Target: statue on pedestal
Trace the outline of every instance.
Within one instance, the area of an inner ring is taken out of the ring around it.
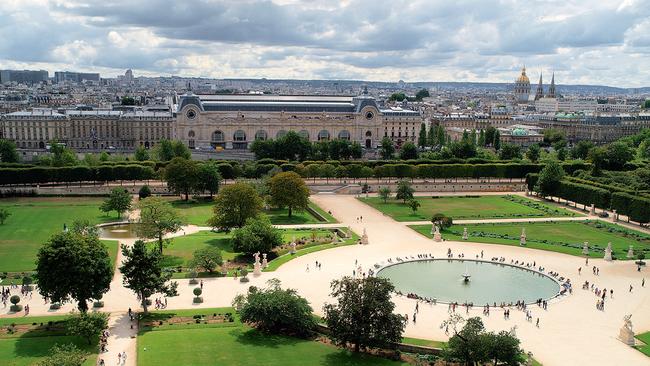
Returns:
[[[258,252],[254,253],[254,268],[253,275],[256,276],[260,276],[261,274],[261,265],[259,257],[261,253]]]
[[[265,253],[261,255],[263,256],[262,263],[262,268],[264,268],[268,267],[267,254]]]
[[[616,222],[618,221],[618,217],[617,210],[613,209],[615,210],[612,210],[612,219],[611,217],[612,222]]]
[[[468,240],[468,231],[466,227],[465,227],[463,231],[462,239],[464,240]]]
[[[367,233],[365,228],[364,227],[363,232],[360,242],[363,245],[367,245],[369,244],[368,237]]]
[[[435,230],[433,234],[433,237],[434,241],[439,242],[443,241],[442,240],[441,234],[437,225],[434,225]]]
[[[591,204],[590,214],[592,215],[596,215],[595,206],[595,204]]]
[[[626,258],[627,257],[629,259],[635,258],[634,257],[633,245],[630,245],[628,250]]]
[[[295,254],[296,252],[296,245],[295,241],[292,241],[290,244],[290,249],[291,247],[290,254]]]
[[[583,255],[587,255],[589,254],[588,243],[586,240],[583,245],[582,253]]]
[[[632,314],[624,315],[624,326],[620,329],[618,339],[624,343],[629,346],[634,346],[635,344],[634,332],[632,327],[631,318]]]
[[[522,232],[520,236],[520,246],[525,246],[526,244],[526,237],[525,228],[522,228]]]
[[[608,242],[608,244],[605,250],[604,260],[608,261],[612,261],[613,260],[612,255],[612,251],[611,242]]]

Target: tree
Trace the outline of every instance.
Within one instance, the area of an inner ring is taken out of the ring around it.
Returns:
[[[426,141],[427,146],[435,146],[437,143],[437,137],[436,133],[438,126],[436,125],[431,124],[427,134],[427,143]]]
[[[0,162],[7,163],[18,163],[20,159],[19,155],[17,151],[16,144],[12,141],[4,139],[0,139]]]
[[[66,344],[57,344],[50,348],[49,353],[44,359],[38,362],[37,366],[81,366],[86,360],[88,356],[88,353],[79,349],[78,347],[71,343]]]
[[[136,102],[134,98],[130,96],[123,96],[121,99],[121,104],[127,106],[132,106],[136,105]]]
[[[77,314],[73,314],[66,322],[66,332],[70,335],[78,336],[86,339],[89,346],[92,339],[99,336],[103,330],[108,328],[108,313],[96,312],[89,313],[85,312],[82,312]]]
[[[559,161],[563,161],[566,160],[567,156],[567,149],[563,147],[557,150],[557,158]]]
[[[298,295],[294,289],[281,289],[279,280],[273,279],[267,282],[268,286],[265,290],[250,286],[246,295],[238,295],[233,301],[233,306],[239,309],[240,318],[242,322],[249,323],[259,330],[270,333],[306,337],[312,334],[316,324],[312,315],[313,310],[306,299]]]
[[[177,212],[166,200],[158,197],[149,197],[142,200],[137,204],[140,211],[140,218],[138,224],[134,227],[139,238],[157,239],[160,253],[163,253],[163,238],[166,234],[175,232],[180,230],[182,224]]]
[[[418,139],[418,145],[419,147],[423,147],[427,146],[427,136],[426,125],[425,123],[421,123]]]
[[[138,195],[140,200],[151,196],[152,194],[150,187],[147,185],[143,185],[139,190]]]
[[[391,95],[389,98],[390,101],[396,101],[400,102],[408,98],[406,96],[403,92],[397,92],[392,94]]]
[[[421,101],[425,98],[430,96],[428,89],[422,89],[418,91],[415,96],[416,101]]]
[[[95,233],[89,230],[87,235],[75,229],[53,235],[40,249],[37,256],[37,267],[35,276],[38,282],[38,288],[40,295],[50,299],[51,303],[67,301],[71,298],[77,301],[80,312],[86,312],[88,308],[87,300],[98,298],[108,291],[113,275],[113,270],[110,257],[106,246],[100,241]]]
[[[390,138],[386,137],[384,137],[381,142],[380,150],[380,154],[383,160],[384,159],[392,159],[395,151],[395,148]]]
[[[145,314],[148,312],[147,303],[148,298],[154,294],[159,293],[169,296],[177,296],[177,282],[166,283],[171,279],[172,272],[164,271],[162,267],[163,256],[160,251],[149,249],[143,241],[137,240],[132,247],[122,245],[122,254],[125,259],[120,267],[120,271],[123,276],[123,283],[125,287],[131,289],[139,298]]]
[[[411,141],[407,142],[401,147],[399,155],[401,160],[417,159],[418,157],[418,152],[417,148]]]
[[[479,133],[477,144],[480,147],[485,147],[486,143],[485,131],[482,128]]]
[[[409,200],[413,199],[413,194],[415,191],[412,187],[411,183],[407,180],[400,180],[397,185],[396,193],[396,197],[395,198],[399,200],[402,199],[405,204],[407,200]]]
[[[223,261],[219,247],[209,246],[196,250],[193,254],[193,258],[190,263],[190,267],[201,269],[211,273],[219,266],[223,264]]]
[[[390,198],[391,192],[391,191],[390,187],[386,186],[379,189],[379,195],[386,204],[388,202],[386,201]]]
[[[211,198],[212,196],[218,192],[219,188],[222,178],[219,172],[218,168],[216,164],[212,162],[205,162],[199,166],[197,173],[197,178],[196,190],[201,192],[208,191]]]
[[[431,221],[433,225],[437,226],[441,229],[447,228],[452,226],[453,222],[452,218],[447,216],[442,213],[437,213],[432,216],[432,217]]]
[[[131,208],[132,195],[126,189],[117,187],[112,189],[110,195],[106,199],[100,206],[100,210],[107,213],[111,211],[116,211],[118,218],[121,218],[122,214]]]
[[[539,144],[533,144],[528,147],[528,148],[526,152],[526,158],[535,164],[539,159],[541,151]]]
[[[363,155],[363,149],[361,145],[358,141],[353,141],[350,147],[351,158],[354,159],[361,159]]]
[[[63,144],[53,141],[50,148],[51,158],[51,166],[59,167],[76,165],[78,161],[75,152],[68,148]]]
[[[499,158],[503,160],[521,159],[521,150],[520,146],[508,143],[502,145],[499,151]]]
[[[500,133],[498,130],[496,130],[494,136],[493,148],[497,151],[501,148]]]
[[[560,182],[564,176],[564,172],[561,166],[558,162],[553,160],[546,164],[544,168],[540,171],[537,182],[534,189],[541,197],[545,197],[555,195],[560,186]]]
[[[158,160],[163,161],[168,161],[174,159],[174,153],[172,143],[170,140],[165,139],[161,139],[157,145],[153,148],[154,155]]]
[[[566,141],[566,137],[564,131],[554,128],[548,128],[550,129],[545,129],[544,132],[543,142],[546,146],[550,146],[557,143],[564,141],[565,142]]]
[[[606,154],[607,164],[608,168],[614,170],[618,170],[622,169],[625,163],[632,160],[634,156],[634,150],[627,144],[623,142],[619,141],[615,141],[606,147]]]
[[[604,169],[607,163],[607,153],[605,147],[594,147],[588,151],[588,158],[592,163],[593,167],[592,170],[592,174],[596,176],[600,175],[602,169]]]
[[[414,199],[412,199],[408,201],[408,206],[410,207],[414,214],[416,213],[418,208],[421,206],[420,202]]]
[[[495,127],[489,125],[485,131],[485,140],[486,146],[491,146],[494,144],[495,136],[497,131]]]
[[[471,143],[468,139],[463,139],[460,141],[455,141],[448,145],[449,150],[454,157],[464,159],[472,158],[476,156],[477,150],[476,145]]]
[[[510,365],[519,365],[526,360],[524,360],[523,352],[520,347],[520,340],[515,336],[513,331],[510,332],[502,331],[496,334],[491,332],[487,333],[486,337],[487,347],[487,357],[493,361],[495,365],[501,364]]]
[[[405,326],[405,320],[402,316],[393,313],[395,306],[391,299],[391,295],[395,288],[386,278],[368,277],[358,279],[347,277],[331,282],[331,296],[337,300],[337,304],[326,304],[323,309],[325,314],[325,320],[330,332],[329,337],[338,345],[346,347],[352,344],[356,352],[367,347],[390,348],[395,348],[397,343],[401,341],[401,337]]]
[[[271,252],[273,248],[282,244],[282,235],[280,230],[273,227],[267,217],[261,217],[259,218],[249,218],[243,227],[233,230],[232,237],[233,250],[236,252],[242,252],[250,255],[257,252],[263,253],[267,253]]]
[[[588,158],[589,152],[594,146],[593,142],[592,142],[588,140],[581,140],[571,149],[570,154],[573,159],[580,159],[585,160]]]
[[[196,188],[199,182],[199,169],[196,162],[179,157],[174,157],[166,167],[164,171],[164,179],[166,180],[168,189],[177,194],[183,194],[186,202],[189,198],[189,194],[196,190]]]
[[[6,208],[0,208],[0,225],[4,225],[5,222],[11,214]]]
[[[276,154],[275,159],[297,160],[301,161],[307,158],[311,151],[311,145],[308,138],[302,136],[294,131],[290,131],[276,140],[274,146],[274,150]]]
[[[308,209],[309,201],[309,190],[304,181],[296,172],[285,172],[274,175],[269,181],[269,191],[271,199],[271,204],[279,208],[288,207],[288,217],[292,216],[293,209],[302,210]]]
[[[236,227],[242,227],[249,218],[257,217],[262,207],[262,200],[252,185],[244,182],[238,182],[231,185],[226,185],[216,196],[214,200],[215,204],[213,209],[214,215],[207,223],[214,228],[226,230]]]
[[[136,148],[134,155],[134,159],[137,161],[146,161],[151,159],[150,155],[148,150],[144,148],[145,147],[141,145]]]

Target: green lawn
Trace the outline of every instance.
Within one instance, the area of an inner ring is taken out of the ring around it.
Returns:
[[[432,215],[436,213],[442,213],[454,219],[518,218],[541,217],[575,216],[579,215],[568,210],[518,196],[489,196],[441,196],[436,198],[423,196],[415,198],[421,205],[415,214],[409,206],[400,201],[391,198],[386,203],[379,197],[358,198],[363,202],[367,204],[398,221],[409,221],[430,220]]]
[[[446,342],[432,340],[415,338],[405,337],[403,338],[402,339],[402,343],[407,344],[419,346],[421,346],[433,348],[442,348],[442,347]]]
[[[403,363],[361,354],[355,354],[318,342],[283,336],[263,334],[243,324],[235,317],[235,323],[210,324],[165,325],[149,330],[142,330],[137,339],[138,365],[155,365],[159,366],[172,365],[279,365],[314,366],[330,365],[334,366],[371,365],[404,365]],[[190,311],[177,311],[171,312],[185,316],[198,314],[222,313],[233,309],[203,309]],[[154,313],[153,319],[160,319]]]
[[[638,350],[645,354],[645,355],[650,357],[650,332],[640,334],[636,335],[636,338],[645,343],[645,345],[637,347]]]
[[[0,208],[7,208],[11,214],[4,225],[0,225],[0,272],[17,272],[30,271],[35,268],[35,260],[36,254],[41,245],[47,241],[51,235],[62,230],[64,223],[70,226],[74,220],[86,219],[94,224],[116,220],[115,215],[105,216],[99,209],[99,205],[103,201],[99,198],[77,197],[72,198],[56,197],[35,197],[33,198],[22,198],[0,199]]]
[[[589,241],[590,257],[602,257],[608,242],[612,243],[613,255],[619,259],[625,259],[629,245],[633,245],[636,253],[640,250],[650,251],[650,236],[645,234],[615,225],[596,221],[574,222],[566,221],[562,222],[508,223],[460,225],[455,225],[442,231],[442,237],[447,240],[462,241],[463,228],[467,227],[469,234],[469,242],[475,242],[513,245],[519,245],[519,236],[525,226],[527,239],[526,247],[564,253],[573,255],[582,256],[583,241]],[[430,238],[431,225],[414,225],[410,227]]]
[[[208,220],[213,214],[213,202],[209,200],[194,200],[186,202],[181,200],[175,200],[170,203],[179,211],[185,223],[201,226],[206,226]],[[323,223],[307,211],[294,211],[289,219],[287,209],[271,209],[262,211],[270,218],[272,224],[280,225],[283,224],[298,224]],[[336,222],[336,220],[313,203],[310,203],[310,207],[320,213],[326,218],[327,222]]]
[[[46,323],[49,321],[60,321],[66,319],[68,316],[41,316],[35,317],[4,318],[0,320],[0,361],[0,365],[15,366],[30,366],[35,364],[49,354],[50,348],[56,344],[73,343],[90,354],[83,366],[95,365],[97,356],[97,343],[96,341],[89,345],[84,339],[77,337],[64,335],[62,331],[31,330],[18,334],[9,334],[5,327],[12,323],[18,324]]]

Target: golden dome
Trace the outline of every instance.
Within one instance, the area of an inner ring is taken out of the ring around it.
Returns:
[[[521,75],[517,78],[516,82],[519,83],[530,83],[529,79],[526,74],[526,70],[525,65],[522,69]]]

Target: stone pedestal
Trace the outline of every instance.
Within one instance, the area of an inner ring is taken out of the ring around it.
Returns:
[[[611,242],[609,242],[605,250],[604,260],[608,261],[612,261],[613,260],[612,255],[612,251]]]
[[[361,244],[364,245],[368,245],[369,243],[368,236],[365,228],[364,227],[363,233],[361,239]]]
[[[466,227],[465,227],[463,231],[463,234],[462,239],[464,240],[468,240],[468,231]]]
[[[635,344],[634,332],[632,328],[631,315],[626,315],[624,318],[624,325],[620,328],[618,339],[625,344],[629,346],[634,346]]]
[[[441,234],[437,225],[434,225],[435,230],[433,234],[433,238],[435,242],[441,242],[442,240]]]
[[[290,254],[295,254],[296,252],[296,245],[295,241],[292,241],[290,244]]]
[[[596,215],[595,206],[595,204],[591,204],[590,213],[590,215]]]
[[[520,236],[520,246],[525,246],[526,244],[526,237],[525,228],[522,228],[522,232]]]
[[[267,254],[265,253],[261,256],[263,256],[262,263],[261,265],[263,269],[268,267]]]
[[[588,243],[586,240],[583,245],[582,253],[583,255],[587,255],[589,254]]]
[[[612,222],[616,222],[618,221],[618,217],[617,210],[613,209],[615,210],[612,210],[612,215],[611,220]]]
[[[254,268],[253,275],[256,276],[260,276],[261,274],[261,265],[259,257],[260,253],[258,252],[254,254]]]
[[[634,246],[630,245],[627,253],[627,259],[631,259],[634,258],[634,254],[633,247]]]

